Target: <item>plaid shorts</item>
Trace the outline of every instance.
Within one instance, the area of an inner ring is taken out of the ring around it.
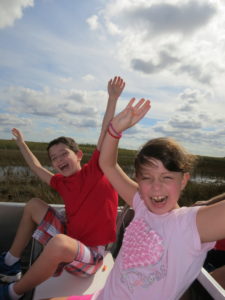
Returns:
[[[59,276],[64,269],[69,272],[75,275],[82,277],[88,277],[94,274],[101,266],[103,262],[103,258],[105,246],[88,247],[79,241],[78,242],[78,252],[75,260],[69,264],[63,262],[58,265],[57,269],[54,274],[54,276]],[[42,245],[46,245],[50,239],[56,235],[61,233],[66,234],[65,218],[65,214],[59,212],[50,206],[45,216],[33,234],[33,238],[40,242]]]

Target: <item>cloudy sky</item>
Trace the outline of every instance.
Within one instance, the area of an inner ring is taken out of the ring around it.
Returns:
[[[225,3],[220,0],[80,0],[0,0],[0,139],[11,139],[11,128],[16,127],[22,130],[26,140],[47,142],[61,135],[72,136],[79,143],[96,143],[107,100],[107,81],[116,75],[122,76],[126,82],[126,87],[122,96],[118,103],[118,110],[122,109],[131,97],[152,99],[152,108],[144,120],[135,127],[124,134],[120,147],[136,149],[148,139],[161,136],[171,136],[178,140],[190,151],[196,154],[225,157],[225,124],[224,119],[225,105]]]

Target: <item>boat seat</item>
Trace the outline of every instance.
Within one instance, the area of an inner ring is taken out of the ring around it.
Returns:
[[[105,254],[102,267],[93,275],[87,278],[78,277],[71,274],[64,270],[60,276],[56,277],[52,277],[47,280],[35,288],[33,296],[33,300],[37,300],[49,298],[54,297],[66,296],[75,295],[79,295],[92,294],[102,288],[104,285],[108,275],[113,266],[114,262],[113,258],[111,253],[107,251]]]
[[[83,277],[75,276],[64,270],[60,276],[55,277],[51,277],[36,287],[33,291],[33,300],[37,300],[49,298],[54,297],[91,294],[97,291],[103,287],[110,272],[114,264],[114,260],[111,252],[108,249],[105,253],[102,267],[92,276],[84,278]],[[33,239],[30,264],[32,264],[36,259],[41,252],[43,247],[40,243]],[[54,205],[54,208],[61,210],[64,208],[60,205]]]
[[[21,218],[25,204],[24,203],[6,202],[0,202],[0,252],[7,251],[10,247],[16,234],[17,228]]]
[[[60,276],[56,277],[52,277],[47,280],[36,287],[33,292],[33,300],[44,299],[54,297],[91,294],[97,291],[103,287],[109,274],[112,268],[114,263],[114,259],[117,255],[122,242],[124,232],[125,228],[133,218],[133,210],[126,205],[123,209],[118,209],[117,226],[117,238],[115,243],[108,245],[107,250],[104,257],[102,266],[93,276],[86,278],[82,278],[71,274],[64,270]],[[31,252],[32,254],[30,263],[32,264],[35,260],[42,250],[40,243],[33,239],[32,250]],[[62,206],[53,206],[57,209],[63,209]]]

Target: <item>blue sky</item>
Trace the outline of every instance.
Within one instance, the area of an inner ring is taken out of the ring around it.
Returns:
[[[124,92],[118,103],[118,111],[122,109],[131,97],[152,99],[152,108],[144,120],[135,127],[125,133],[120,143],[121,147],[136,149],[148,139],[161,136],[172,136],[180,142],[190,151],[196,154],[225,157],[225,126],[224,121],[225,103],[224,99],[225,93],[224,85],[225,73],[225,3],[220,0],[162,0],[33,0],[0,0],[0,139],[11,139],[11,128],[16,127],[22,131],[26,140],[47,142],[60,135],[66,135],[75,138],[78,143],[96,143],[107,100],[107,81],[117,75],[122,76],[127,83]]]

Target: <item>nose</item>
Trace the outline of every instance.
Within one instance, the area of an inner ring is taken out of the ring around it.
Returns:
[[[57,163],[57,164],[61,162],[62,158],[62,155],[58,155],[55,159],[55,163]]]
[[[152,187],[153,191],[160,191],[161,190],[162,182],[161,184],[160,180],[154,180],[152,184]]]

